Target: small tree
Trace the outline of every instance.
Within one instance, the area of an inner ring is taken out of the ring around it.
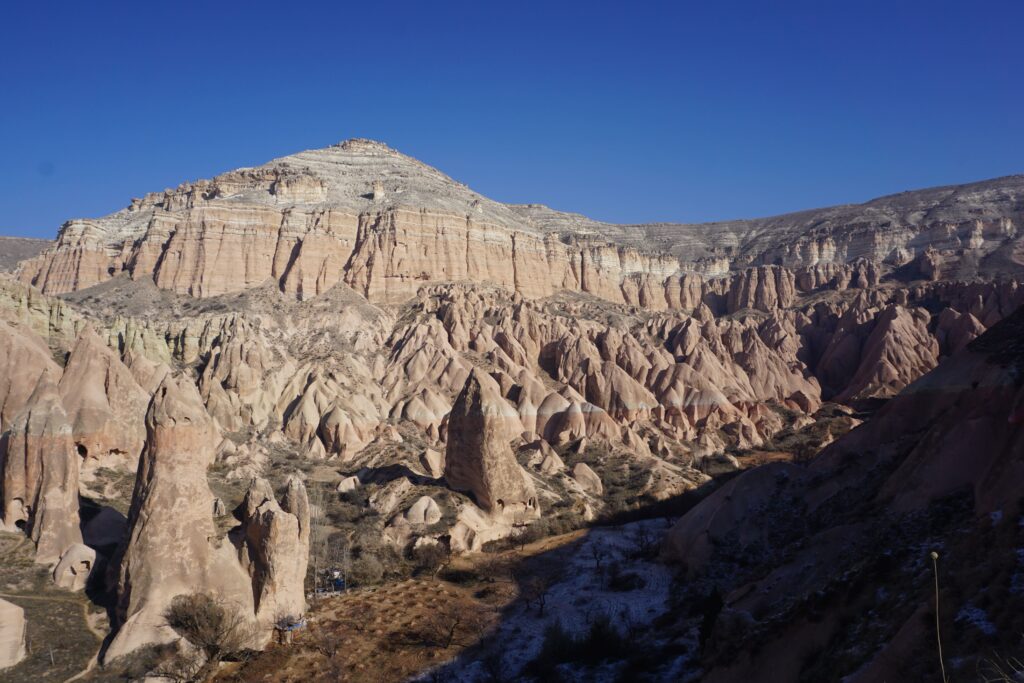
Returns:
[[[176,596],[164,613],[164,620],[169,627],[195,648],[203,660],[194,673],[186,676],[186,680],[202,681],[215,671],[220,662],[227,658],[238,657],[247,651],[255,635],[251,622],[237,609],[204,593],[194,593]]]
[[[641,523],[635,527],[632,535],[632,539],[634,547],[634,556],[638,558],[649,558],[655,556],[658,550],[658,540],[652,532],[645,524]]]
[[[556,581],[553,573],[547,572],[542,572],[525,578],[522,584],[522,596],[528,606],[535,607],[538,612],[538,616],[543,617],[545,612],[546,604],[551,588]]]
[[[544,611],[548,604],[548,599],[551,594],[551,589],[562,580],[562,567],[554,563],[550,563],[541,568],[526,572],[518,576],[521,596],[528,607],[536,607],[539,616],[544,616]]]
[[[355,585],[362,586],[377,584],[382,580],[384,573],[384,567],[380,561],[376,556],[368,554],[364,554],[352,562],[349,578]]]
[[[592,539],[587,549],[587,553],[594,562],[595,571],[600,571],[602,562],[605,558],[605,549],[598,543]]]
[[[430,614],[412,635],[417,640],[423,644],[447,650],[454,645],[465,647],[477,641],[488,624],[488,613],[486,609],[470,605],[451,604]]]
[[[538,540],[544,536],[538,524],[534,524],[522,528],[514,538],[515,543],[521,553],[525,550],[525,546]]]
[[[509,558],[498,554],[485,554],[480,556],[475,565],[478,573],[483,578],[490,583],[511,581],[511,572],[512,574],[511,562]]]
[[[412,558],[418,572],[425,573],[435,576],[446,567],[450,560],[450,554],[445,546],[440,543],[432,543],[419,545],[412,550]]]

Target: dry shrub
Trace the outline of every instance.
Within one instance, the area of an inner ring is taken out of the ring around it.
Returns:
[[[183,651],[161,663],[159,674],[181,681],[202,681],[215,671],[220,662],[226,659],[238,659],[247,657],[256,634],[253,623],[235,607],[204,593],[194,593],[176,596],[163,614],[165,622],[192,647],[194,654]]]

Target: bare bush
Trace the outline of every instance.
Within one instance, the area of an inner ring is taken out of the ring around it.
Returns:
[[[527,605],[536,609],[540,617],[544,616],[547,601],[551,588],[557,581],[556,575],[552,572],[542,572],[526,577],[522,582],[521,591],[521,595]]]
[[[479,606],[450,604],[439,609],[428,616],[409,634],[413,640],[427,646],[431,646],[447,650],[453,646],[466,647],[478,641],[490,620],[490,611]]]
[[[643,524],[638,524],[633,531],[631,537],[633,545],[633,555],[635,558],[646,559],[652,558],[657,555],[659,548],[658,539],[651,529]]]
[[[480,556],[476,564],[477,573],[488,582],[509,582],[512,578],[512,562],[510,558],[500,555],[485,555]]]
[[[240,610],[204,593],[193,593],[175,597],[163,615],[166,624],[192,646],[199,655],[200,663],[193,673],[188,673],[190,664],[186,660],[165,662],[166,668],[178,670],[176,680],[202,681],[213,672],[221,661],[230,658],[238,658],[246,655],[255,636],[253,625]]]
[[[985,683],[1016,683],[1024,679],[1024,662],[1014,657],[996,657],[986,659],[979,663],[978,667],[979,679]]]
[[[374,585],[380,582],[384,575],[384,567],[380,560],[374,555],[364,554],[352,562],[350,573],[348,578],[353,585],[360,586]]]
[[[543,617],[551,589],[558,583],[562,576],[564,568],[559,563],[538,561],[520,564],[513,572],[519,591],[519,598],[525,602],[528,607],[536,609],[539,616]]]
[[[441,571],[447,566],[450,561],[450,554],[447,548],[441,543],[419,545],[413,548],[411,555],[416,569],[419,573],[424,573],[436,576]]]

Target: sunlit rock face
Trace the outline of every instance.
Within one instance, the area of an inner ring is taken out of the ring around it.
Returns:
[[[471,493],[477,505],[488,512],[524,517],[539,514],[536,492],[528,475],[518,464],[509,445],[510,440],[522,429],[517,411],[502,398],[498,385],[491,377],[475,369],[470,375],[452,410],[448,425],[449,435],[445,464],[445,479],[452,488]]]
[[[121,558],[118,585],[118,629],[105,657],[111,661],[146,644],[173,641],[178,637],[165,623],[164,612],[178,594],[207,593],[232,606],[243,618],[252,622],[253,646],[264,644],[275,621],[285,615],[299,618],[306,609],[303,586],[309,550],[309,505],[302,482],[292,481],[281,505],[266,480],[253,479],[240,513],[241,530],[238,539],[220,533],[214,524],[215,502],[207,481],[207,468],[213,463],[216,429],[194,385],[186,379],[169,376],[158,386],[146,415],[146,448],[140,461],[129,521],[129,536]]]
[[[88,288],[124,272],[179,293],[205,298],[274,281],[287,294],[308,299],[343,281],[374,302],[398,302],[411,296],[424,284],[449,281],[487,282],[536,299],[563,290],[586,292],[610,301],[656,309],[693,309],[704,296],[717,295],[729,312],[745,308],[766,310],[790,304],[797,289],[867,287],[877,283],[878,265],[902,266],[920,256],[920,269],[931,280],[955,276],[968,264],[984,259],[1020,268],[1013,256],[1020,230],[1014,208],[1024,195],[1024,183],[1017,177],[882,198],[869,203],[770,218],[708,225],[611,225],[533,205],[505,205],[490,200],[420,162],[374,141],[351,140],[325,149],[310,150],[133,200],[129,207],[103,218],[71,221],[62,227],[56,246],[21,263],[19,278],[53,295]]]
[[[52,379],[44,375],[38,382],[24,409],[13,421],[2,445],[2,473],[3,527],[9,530],[24,528],[36,545],[36,562],[48,564],[56,562],[67,548],[82,541],[79,525],[79,504],[78,495],[79,459],[73,444],[71,427]]]

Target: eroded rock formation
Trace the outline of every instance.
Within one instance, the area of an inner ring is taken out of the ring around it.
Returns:
[[[527,517],[539,513],[536,491],[528,475],[517,462],[508,442],[522,429],[518,414],[502,397],[497,383],[483,371],[473,369],[451,412],[448,425],[449,435],[444,476],[448,484],[456,490],[470,492],[477,505],[487,512]]]
[[[72,440],[72,431],[52,379],[44,375],[39,380],[23,411],[16,417],[1,443],[3,524],[6,529],[24,528],[36,545],[36,562],[55,563],[69,546],[80,543],[78,490],[79,462]]]
[[[146,447],[140,461],[129,519],[129,536],[120,565],[117,608],[120,625],[105,657],[110,661],[145,644],[168,642],[178,638],[162,617],[174,596],[207,590],[236,606],[243,613],[253,614],[253,597],[247,575],[237,561],[234,546],[217,536],[212,516],[214,498],[207,483],[206,470],[213,461],[214,428],[193,383],[169,376],[158,387],[146,415]]]
[[[1001,605],[983,602],[995,584],[962,579],[960,572],[992,576],[1011,565],[1019,513],[1019,484],[1024,475],[1024,312],[1022,308],[908,386],[866,424],[839,439],[808,464],[774,463],[745,472],[718,489],[681,518],[665,539],[665,556],[684,565],[697,592],[713,584],[722,593],[723,605],[708,633],[704,680],[723,681],[755,677],[769,667],[785,679],[795,679],[825,669],[854,681],[884,680],[932,672],[933,661],[913,661],[911,653],[928,649],[935,635],[922,619],[934,599],[933,574],[908,569],[932,563],[929,552],[936,549],[938,566],[945,569],[943,599],[955,594],[959,605],[988,605],[982,625],[1005,619]],[[867,652],[855,667],[836,654],[853,644]],[[858,594],[862,586],[890,585],[903,581],[899,594],[881,589]],[[942,616],[944,629],[965,629],[961,610],[955,628],[952,616]],[[948,646],[959,658],[977,655],[956,641]],[[886,618],[869,627],[866,622],[883,613]],[[989,639],[999,635],[994,624],[987,632]],[[825,641],[836,649],[819,651]],[[815,606],[811,613],[802,608],[811,601]]]
[[[0,598],[0,670],[14,666],[24,658],[26,653],[25,642],[26,622],[23,608]]]
[[[62,401],[72,422],[77,448],[86,463],[117,464],[119,459],[133,469],[141,452],[145,436],[145,429],[141,418],[149,399],[117,354],[102,342],[90,325],[82,330],[72,349],[59,384]]]
[[[178,636],[166,626],[162,615],[176,595],[207,592],[253,624],[253,647],[264,644],[274,623],[282,617],[300,617],[305,612],[304,583],[309,551],[310,519],[309,503],[302,482],[292,478],[280,505],[266,479],[253,479],[238,514],[239,528],[226,535],[214,525],[215,499],[209,488],[206,471],[213,462],[216,429],[193,382],[169,375],[156,390],[146,416],[147,440],[138,473],[129,521],[129,538],[121,560],[118,587],[118,613],[121,623],[105,657],[109,660],[128,653],[144,644],[174,641]]]
[[[246,494],[241,515],[244,538],[243,563],[251,575],[256,617],[265,628],[271,626],[278,620],[286,617],[299,618],[306,610],[304,585],[309,552],[310,521],[309,504],[305,488],[299,479],[292,478],[282,503],[278,504],[270,484],[264,479],[255,479]]]
[[[616,501],[659,502],[760,460],[805,455],[839,438],[870,409],[915,390],[922,375],[951,365],[1024,301],[1018,225],[1024,179],[1017,177],[883,198],[866,204],[709,226],[677,225],[614,226],[534,205],[506,206],[486,199],[435,170],[375,142],[351,141],[145,196],[111,217],[68,222],[54,245],[0,280],[0,421],[5,526],[30,532],[59,585],[78,590],[122,530],[109,507],[89,520],[98,555],[78,543],[77,497],[115,496],[122,473],[138,467],[118,579],[118,629],[107,658],[175,637],[162,623],[162,612],[176,594],[211,591],[234,604],[262,634],[276,619],[302,613],[311,530],[328,506],[311,505],[305,490],[365,509],[378,537],[402,552],[442,543],[455,553],[476,551],[546,514],[594,519]],[[722,545],[765,546],[777,542],[778,526],[735,527],[810,487],[802,466],[782,462],[739,476],[682,521],[668,547],[699,581]],[[957,462],[941,475],[909,464],[885,491],[895,502],[970,480],[981,498],[1002,483]],[[978,424],[941,436],[960,449],[968,436],[988,444],[990,420],[981,414]]]

